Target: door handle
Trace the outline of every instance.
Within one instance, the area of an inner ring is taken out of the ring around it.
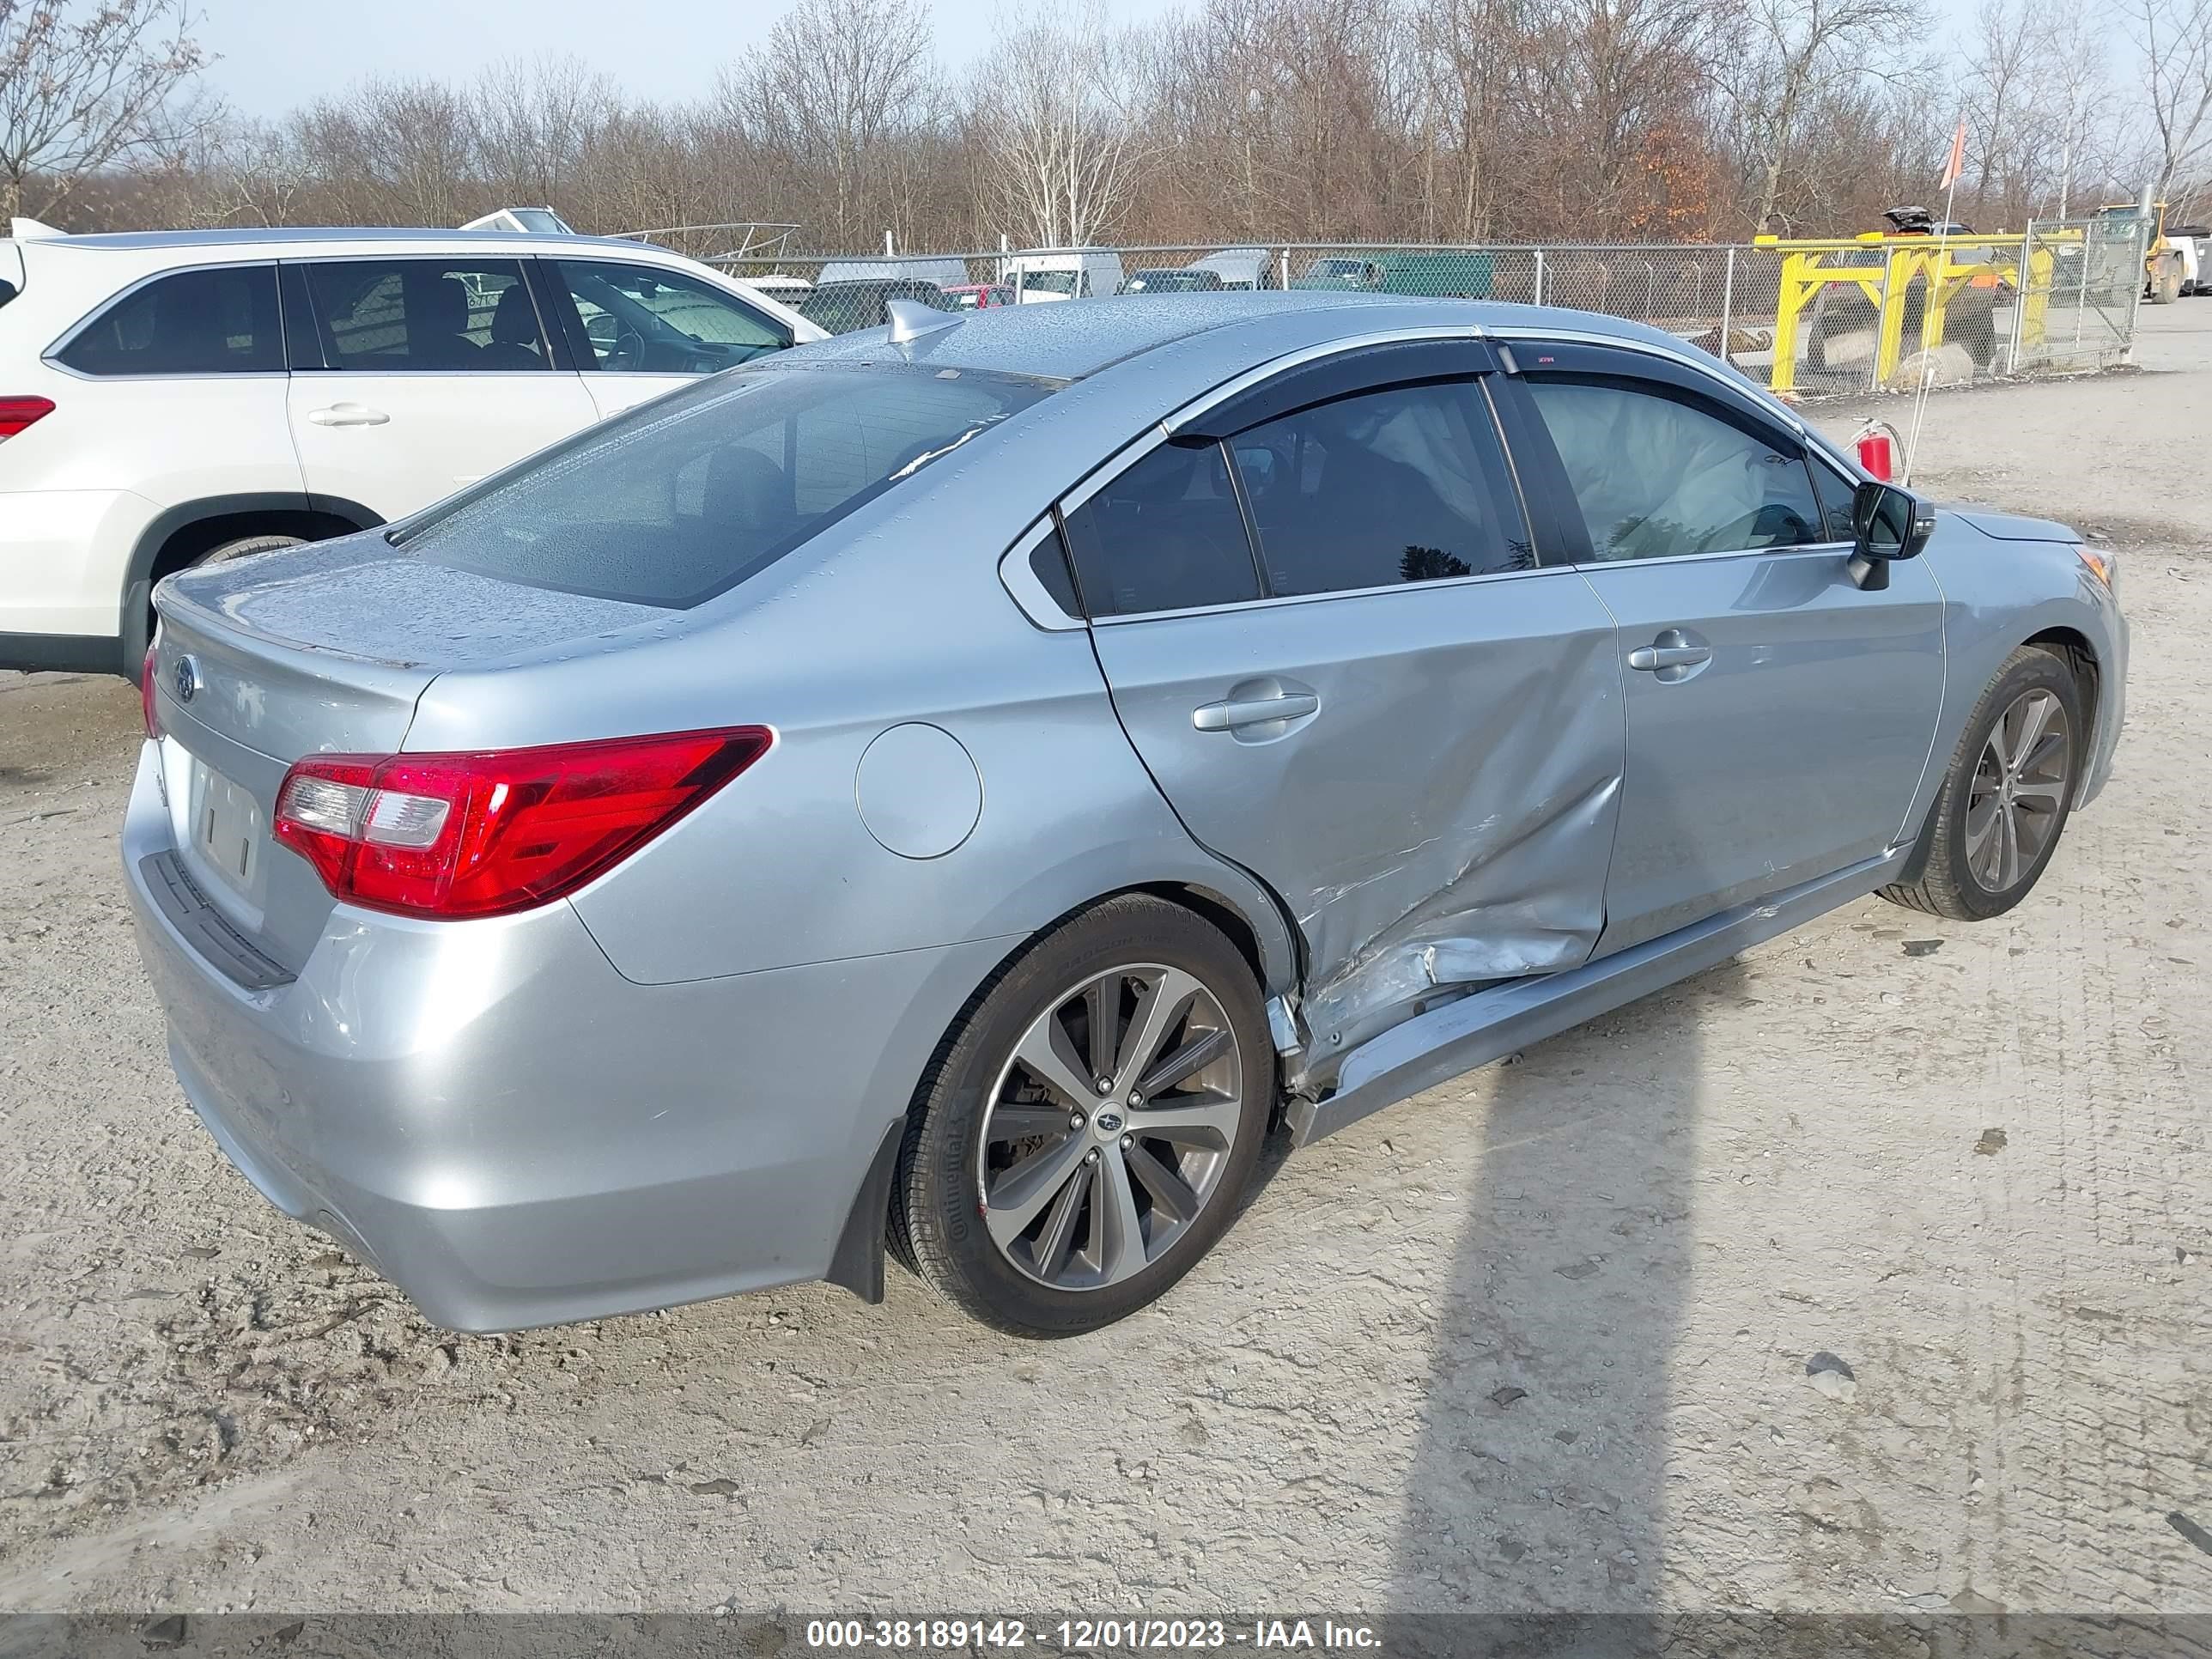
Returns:
[[[1680,630],[1669,629],[1662,632],[1652,644],[1634,648],[1628,655],[1628,666],[1636,671],[1651,672],[1694,666],[1709,661],[1713,653],[1708,645],[1690,643]]]
[[[333,405],[311,410],[307,417],[310,422],[325,427],[372,426],[387,423],[391,418],[385,411],[355,403],[343,402]]]
[[[1194,726],[1200,732],[1229,731],[1272,722],[1297,719],[1315,713],[1321,704],[1318,696],[1311,693],[1287,693],[1244,700],[1227,700],[1200,706],[1194,710],[1191,717]]]
[[[1629,655],[1629,665],[1632,669],[1643,672],[1656,672],[1662,669],[1692,665],[1708,661],[1712,654],[1709,647],[1688,646],[1647,646],[1635,648]]]

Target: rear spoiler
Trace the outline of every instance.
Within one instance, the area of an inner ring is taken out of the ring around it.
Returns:
[[[66,238],[69,233],[27,216],[15,216],[9,220],[9,239],[17,240],[44,240]]]

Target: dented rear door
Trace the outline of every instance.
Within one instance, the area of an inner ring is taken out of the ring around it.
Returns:
[[[1124,726],[1167,798],[1197,841],[1265,879],[1294,915],[1308,951],[1305,1016],[1321,1053],[1340,1052],[1415,1012],[1442,989],[1573,967],[1589,958],[1604,926],[1602,896],[1621,787],[1625,726],[1615,629],[1579,572],[1540,567],[1477,380],[1456,388],[1462,427],[1436,386],[1295,412],[1226,438],[1218,461],[1184,437],[1199,465],[1182,477],[1170,446],[1067,514],[1066,532],[1100,657]],[[1231,478],[1249,546],[1208,478]],[[1256,565],[1237,586],[1231,556]],[[1484,453],[1439,454],[1446,440]]]

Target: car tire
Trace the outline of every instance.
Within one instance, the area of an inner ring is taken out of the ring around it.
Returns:
[[[2069,665],[2057,654],[2039,647],[2023,647],[2013,653],[1977,703],[1942,783],[1926,836],[1926,858],[1917,880],[1881,888],[1880,896],[1908,908],[1957,921],[1986,921],[2008,911],[2032,890],[2062,837],[2088,744],[2080,690]]]
[[[1140,893],[1113,898],[1060,924],[1005,965],[977,992],[939,1049],[918,1088],[901,1150],[889,1224],[891,1251],[951,1304],[997,1329],[1030,1339],[1070,1336],[1109,1325],[1159,1297],[1207,1252],[1232,1220],[1256,1166],[1274,1101],[1277,1060],[1252,967],[1224,934],[1189,909]],[[1108,1042],[1092,1044],[1094,1018]]]
[[[222,544],[210,550],[195,561],[192,568],[222,562],[258,553],[304,544],[304,538],[274,533],[248,536]]]

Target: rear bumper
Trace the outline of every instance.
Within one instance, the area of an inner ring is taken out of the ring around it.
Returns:
[[[163,915],[139,866],[170,842],[152,769],[142,762],[122,842],[142,953],[168,1020],[171,1059],[188,1100],[232,1160],[277,1207],[339,1238],[400,1287],[434,1322],[458,1330],[502,1330],[631,1312],[825,1276],[887,1127],[902,1115],[932,1050],[968,995],[1007,947],[992,941],[665,986],[641,987],[617,974],[566,903],[489,923],[425,924],[336,908],[296,981],[256,992],[226,977]]]

